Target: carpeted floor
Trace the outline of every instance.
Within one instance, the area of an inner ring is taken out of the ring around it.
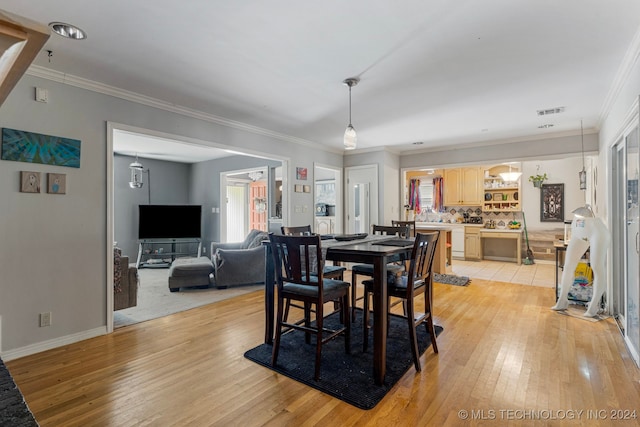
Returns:
[[[459,286],[467,286],[470,282],[470,278],[466,276],[460,276],[448,274],[443,274],[435,273],[433,280],[435,282]]]
[[[32,414],[24,400],[22,395],[2,360],[0,360],[0,426],[23,427],[37,427],[38,424]]]
[[[304,332],[294,331],[283,335],[279,355],[277,367],[270,366],[272,346],[264,343],[246,352],[245,357],[259,364],[362,409],[372,409],[410,368],[417,375],[413,366],[409,341],[408,326],[405,320],[392,315],[387,342],[387,368],[384,385],[379,386],[374,383],[373,374],[372,331],[370,331],[368,352],[362,353],[362,312],[358,309],[356,322],[352,325],[351,344],[351,354],[346,354],[344,348],[344,337],[339,337],[324,345],[322,349],[321,378],[317,383],[314,378],[315,345],[304,345]],[[419,350],[422,355],[430,345],[430,339],[425,327],[418,327]],[[337,313],[327,317],[328,328],[336,325],[339,320]],[[438,357],[432,352],[427,352],[427,358]],[[442,327],[436,326],[436,335],[442,331]]]
[[[189,288],[183,288],[178,292],[170,292],[168,285],[168,275],[169,269],[163,268],[145,268],[138,271],[140,281],[138,291],[137,306],[114,312],[114,328],[120,327],[165,316],[193,308],[223,300],[251,292],[264,289],[264,285],[233,286],[227,289],[218,289],[214,287],[205,289]]]

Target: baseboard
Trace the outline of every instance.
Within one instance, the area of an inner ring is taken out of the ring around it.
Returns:
[[[66,345],[103,335],[107,334],[107,329],[105,325],[101,327],[58,338],[45,341],[0,353],[4,362],[38,353]]]

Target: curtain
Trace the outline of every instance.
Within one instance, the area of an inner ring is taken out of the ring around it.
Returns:
[[[433,189],[434,193],[433,198],[433,210],[436,212],[441,212],[444,210],[443,195],[443,177],[437,177],[433,179]]]
[[[419,188],[420,184],[420,179],[411,179],[409,185],[409,198],[408,202],[409,206],[409,210],[413,210],[417,213],[420,213],[420,192]]]

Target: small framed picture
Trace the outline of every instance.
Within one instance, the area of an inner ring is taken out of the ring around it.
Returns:
[[[41,172],[25,171],[21,171],[21,184],[20,191],[27,193],[40,193],[41,177]]]
[[[493,201],[501,201],[503,198],[503,194],[501,193],[494,193],[493,196]]]
[[[52,173],[47,173],[47,193],[52,194],[66,194],[66,174]]]
[[[297,167],[296,170],[296,178],[299,180],[307,180],[307,168],[299,167]]]
[[[309,185],[304,185],[303,188],[303,192],[306,193],[310,193],[311,191],[311,186]]]
[[[296,184],[294,187],[294,191],[297,193],[299,193],[303,192],[303,185],[299,184]]]

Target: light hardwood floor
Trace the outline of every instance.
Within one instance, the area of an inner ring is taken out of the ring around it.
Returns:
[[[555,302],[551,288],[518,285],[474,278],[468,287],[435,284],[434,292],[435,321],[445,329],[438,339],[439,355],[429,349],[422,357],[422,373],[411,368],[380,403],[370,411],[361,410],[244,359],[243,353],[263,340],[263,293],[257,292],[155,320],[121,328],[110,334],[8,362],[9,369],[41,426],[296,426],[405,425],[428,426],[486,425],[498,426],[593,425],[615,426],[640,425],[639,420],[613,421],[614,410],[638,410],[640,399],[640,372],[635,366],[612,319],[593,323],[552,312],[549,308]],[[568,411],[574,419],[567,422],[563,411]],[[477,420],[462,420],[465,413]]]

